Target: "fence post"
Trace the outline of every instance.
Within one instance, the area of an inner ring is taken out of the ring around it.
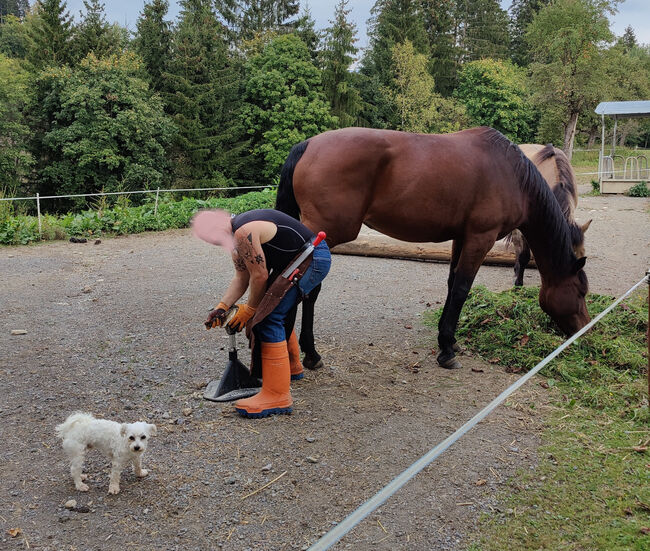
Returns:
[[[40,196],[38,192],[36,194],[37,210],[38,220],[39,234],[39,238],[42,238],[42,223],[41,219],[40,202]]]
[[[154,215],[157,216],[157,212],[159,193],[160,189],[158,188],[157,187],[155,202]]]

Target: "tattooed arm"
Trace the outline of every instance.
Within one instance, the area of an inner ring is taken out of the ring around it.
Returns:
[[[268,274],[265,257],[260,242],[260,233],[254,221],[238,229],[235,233],[235,250],[233,254],[233,261],[235,268],[235,275],[222,300],[225,304],[232,305],[249,289],[248,304],[254,308],[258,305],[265,293]],[[260,229],[265,230],[264,225]]]

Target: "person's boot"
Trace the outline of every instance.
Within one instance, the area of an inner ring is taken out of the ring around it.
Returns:
[[[287,343],[290,365],[291,380],[301,380],[304,376],[304,371],[303,366],[300,360],[300,353],[298,341],[295,330],[293,330]]]
[[[292,398],[290,392],[290,365],[286,340],[278,343],[271,343],[261,342],[262,376],[262,390],[253,397],[237,401],[235,405],[235,410],[243,416],[255,418],[265,417],[269,415],[283,413],[287,414],[292,412]]]

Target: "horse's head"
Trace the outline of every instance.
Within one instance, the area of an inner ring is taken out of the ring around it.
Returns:
[[[576,258],[581,258],[585,256],[584,235],[590,225],[592,221],[591,219],[581,226],[577,224],[570,224],[571,234],[572,248]]]
[[[586,305],[585,299],[588,289],[588,283],[586,275],[582,268],[585,264],[586,258],[581,256],[574,264],[570,272],[564,277],[553,278],[553,282],[543,281],[539,296],[539,302],[542,310],[548,314],[569,337],[586,325],[590,320]]]

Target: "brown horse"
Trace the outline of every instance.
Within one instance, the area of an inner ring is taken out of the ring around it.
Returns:
[[[542,280],[539,298],[540,305],[567,335],[576,332],[589,321],[585,300],[588,285],[584,270],[585,258],[577,259],[572,250],[570,230],[557,201],[539,172],[518,147],[493,128],[477,128],[446,135],[428,135],[362,128],[347,128],[323,133],[294,146],[282,170],[275,208],[302,220],[313,231],[325,230],[330,247],[356,239],[362,224],[398,239],[415,242],[453,240],[447,296],[438,328],[439,364],[447,368],[461,367],[454,354],[457,349],[455,332],[461,310],[482,261],[495,242],[517,228],[522,231],[534,254]],[[305,318],[312,318],[316,293],[303,307],[303,329],[300,339],[307,367],[317,367],[321,359],[314,347],[311,326],[305,331]]]
[[[584,235],[590,224],[591,220],[580,227],[574,219],[574,213],[578,200],[577,185],[574,173],[570,163],[564,152],[550,144],[545,145],[535,144],[524,144],[519,146],[522,151],[535,165],[552,190],[569,225],[574,253],[578,258],[585,256]],[[515,248],[514,286],[522,286],[524,273],[531,256],[530,247],[519,230],[514,230],[507,238]]]

